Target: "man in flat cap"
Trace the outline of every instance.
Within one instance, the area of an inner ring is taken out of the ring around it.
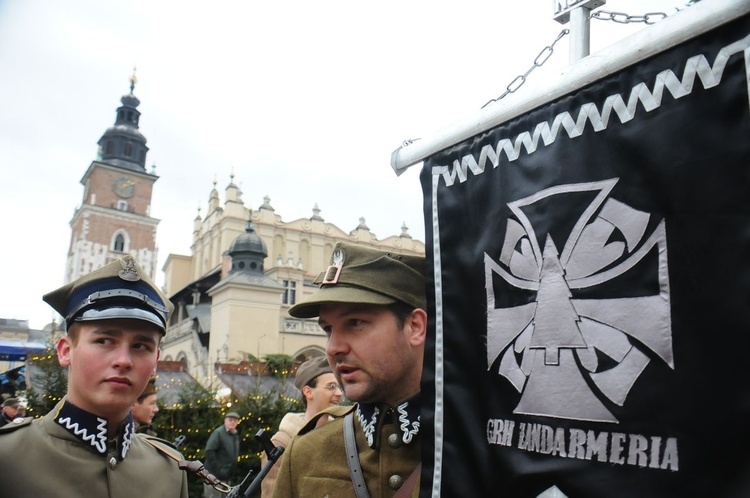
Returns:
[[[21,406],[20,401],[16,398],[6,398],[2,403],[2,411],[0,415],[0,427],[1,427],[10,423],[17,419],[20,415]]]
[[[132,406],[132,412],[135,425],[135,431],[138,433],[144,433],[153,436],[157,435],[152,426],[153,418],[159,410],[157,403],[156,377],[151,377],[145,389]]]
[[[131,407],[144,390],[157,365],[160,341],[164,335],[172,305],[132,257],[127,256],[90,273],[44,296],[44,300],[65,318],[67,334],[59,339],[56,347],[59,364],[67,369],[68,387],[66,396],[44,417],[0,428],[0,466],[3,470],[0,497],[31,498],[54,496],[103,498],[108,497],[188,497],[187,477],[172,458],[183,458],[169,444],[142,434],[135,434]]]
[[[427,326],[425,287],[425,258],[375,249],[340,242],[333,250],[330,267],[318,277],[319,290],[289,310],[290,315],[301,318],[317,317],[328,338],[326,349],[327,358],[348,399],[358,402],[354,407],[333,407],[321,412],[340,417],[313,430],[315,418],[304,427],[286,450],[274,490],[274,498],[309,496],[348,497],[369,497],[417,496],[420,464],[420,385]]]
[[[342,390],[328,363],[326,356],[319,356],[308,360],[301,364],[297,370],[294,383],[296,387],[302,394],[305,411],[301,413],[286,413],[280,422],[278,431],[270,440],[277,446],[288,447],[292,440],[304,425],[318,413],[327,408],[338,405],[342,397]],[[268,498],[272,496],[273,489],[281,462],[277,461],[262,481],[261,488],[261,498]],[[268,458],[263,454],[261,458],[261,468],[265,467]]]
[[[237,412],[226,412],[223,425],[215,429],[210,435],[205,448],[205,468],[224,483],[229,482],[236,468],[239,455],[239,436],[236,431],[240,416]],[[204,498],[218,498],[225,495],[204,482]]]

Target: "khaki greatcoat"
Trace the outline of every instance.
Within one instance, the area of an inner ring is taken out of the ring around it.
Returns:
[[[332,407],[322,412],[339,417],[306,433],[300,433],[291,443],[284,453],[273,494],[273,498],[308,498],[326,496],[330,498],[353,498],[354,490],[347,461],[343,432],[344,416],[354,407]],[[362,471],[371,498],[392,498],[399,487],[394,485],[406,480],[420,461],[421,442],[418,434],[408,445],[395,438],[389,437],[398,433],[395,416],[387,423],[381,424],[375,436],[377,443],[374,450],[368,446],[360,423],[355,415],[355,437]],[[419,485],[411,495],[417,498]]]
[[[0,498],[74,497],[79,498],[188,498],[186,473],[178,469],[177,462],[168,458],[146,441],[149,436],[135,434],[130,440],[130,447],[124,459],[116,459],[117,450],[111,446],[106,455],[100,454],[55,422],[54,417],[61,403],[47,415],[39,419],[27,420],[20,424],[11,424],[0,430],[0,468],[2,472]],[[172,453],[177,454],[176,450],[170,448]],[[167,447],[168,443],[158,443]]]

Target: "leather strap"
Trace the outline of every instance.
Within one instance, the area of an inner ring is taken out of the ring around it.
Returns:
[[[357,450],[354,429],[355,431],[353,412],[349,412],[345,417],[343,426],[344,434],[345,449],[347,454],[347,460],[354,489],[356,498],[369,498],[369,494],[364,480]]]
[[[156,443],[147,437],[144,440],[160,452],[178,463],[178,468],[193,473],[202,479],[205,483],[210,485],[218,491],[225,494],[231,491],[232,487],[221,481],[207,470],[201,462],[197,460],[193,461],[189,461],[182,459],[180,455],[172,452],[166,448]]]
[[[393,498],[407,498],[411,497],[414,490],[421,476],[421,468],[422,466],[421,461],[412,472],[403,484],[398,490],[395,494]]]

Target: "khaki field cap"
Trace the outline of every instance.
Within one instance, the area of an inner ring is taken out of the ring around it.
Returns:
[[[155,395],[157,393],[156,382],[156,377],[151,377],[146,387],[141,395],[137,400],[142,400],[151,395]]]
[[[331,368],[325,356],[319,356],[306,361],[300,365],[296,373],[294,384],[300,390],[312,380],[321,375],[327,373],[332,373]]]
[[[149,322],[159,327],[163,335],[166,329],[168,318],[173,309],[173,305],[162,293],[132,256],[125,256],[72,282],[43,296],[43,300],[64,317],[67,328],[75,321],[91,321],[113,319],[135,319]]]
[[[314,281],[321,286],[315,293],[289,309],[289,315],[299,318],[311,318],[319,316],[320,305],[326,303],[344,303],[386,305],[401,302],[413,307],[426,310],[425,285],[425,258],[421,256],[409,255],[347,243],[337,243],[332,253],[330,266]]]

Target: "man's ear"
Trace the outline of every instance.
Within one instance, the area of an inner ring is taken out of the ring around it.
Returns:
[[[305,397],[308,401],[313,399],[313,390],[310,386],[306,385],[302,387],[302,392]]]
[[[409,326],[409,336],[410,342],[413,347],[419,347],[424,345],[426,341],[427,323],[427,315],[425,311],[419,308],[415,308],[407,318],[406,322]]]
[[[56,347],[58,362],[61,366],[65,368],[70,365],[70,355],[72,348],[71,341],[69,337],[66,335],[60,338],[57,343]]]

